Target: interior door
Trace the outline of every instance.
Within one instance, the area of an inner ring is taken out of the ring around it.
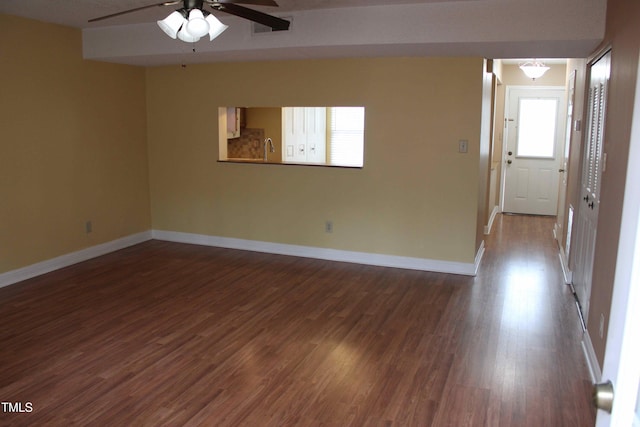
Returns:
[[[604,411],[598,411],[597,427],[618,426],[640,426],[640,341],[637,336],[640,329],[640,277],[640,69],[637,78],[630,147],[619,243],[615,277],[603,372],[603,379],[612,381],[614,393],[613,406],[611,415]]]
[[[586,136],[582,164],[581,189],[581,200],[578,206],[576,220],[575,263],[573,283],[581,308],[583,317],[587,319],[590,302],[591,287],[595,245],[597,234],[597,223],[600,200],[600,189],[601,175],[604,167],[603,158],[603,150],[606,114],[608,84],[610,72],[610,53],[608,52],[590,66],[590,74]]]
[[[508,100],[507,139],[505,156],[503,210],[505,212],[541,215],[556,215],[558,196],[559,171],[561,163],[564,132],[565,102],[565,88],[551,88],[509,87],[508,92]]]

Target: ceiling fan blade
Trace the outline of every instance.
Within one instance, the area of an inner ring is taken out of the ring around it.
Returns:
[[[244,4],[278,7],[278,5],[275,0],[221,0],[217,1],[209,0],[205,0],[205,2],[212,3],[222,3],[229,4],[227,3]]]
[[[211,6],[213,9],[250,20],[270,27],[275,31],[288,30],[290,25],[289,21],[261,12],[231,3],[223,3],[217,2]]]
[[[167,1],[155,4],[143,6],[111,14],[96,18],[91,19],[87,22],[94,22],[126,14],[137,11],[155,7],[175,5],[176,4],[181,3],[181,1],[178,0],[174,1]]]

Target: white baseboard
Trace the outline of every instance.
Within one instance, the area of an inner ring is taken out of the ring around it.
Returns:
[[[481,262],[483,256],[485,251],[485,243],[483,239],[475,257],[474,268],[474,272],[473,276],[477,275]]]
[[[559,249],[559,256],[562,269],[564,278],[566,284],[571,284],[572,282],[572,272],[569,268],[568,263],[564,250],[561,246]]]
[[[340,250],[324,248],[266,242],[168,231],[153,230],[135,234],[77,251],[4,273],[0,273],[0,288],[106,254],[152,239],[244,250],[321,259],[362,264],[456,274],[472,276],[476,276],[485,249],[483,240],[476,256],[474,263],[465,263],[389,255]]]
[[[152,239],[175,242],[260,252],[353,263],[427,271],[474,276],[476,275],[484,250],[484,241],[474,263],[467,263],[435,260],[419,258],[361,252],[267,242],[187,233],[158,230],[152,230]]]
[[[601,369],[596,356],[593,346],[587,329],[583,334],[582,343],[583,352],[585,357],[586,362],[589,370],[592,382],[594,384],[601,382],[602,376]]]
[[[487,225],[484,228],[484,233],[485,235],[489,235],[491,231],[492,225],[497,214],[501,212],[499,206],[494,206]]]
[[[25,280],[56,270],[112,252],[146,241],[151,239],[151,231],[146,231],[87,248],[34,264],[25,267],[0,274],[0,287],[7,286]]]

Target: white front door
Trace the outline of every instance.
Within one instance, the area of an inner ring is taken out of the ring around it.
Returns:
[[[615,278],[602,379],[612,381],[614,390],[613,409],[611,415],[604,411],[598,411],[597,427],[620,426],[640,427],[640,341],[639,337],[640,325],[640,254],[640,69],[637,76],[636,89],[627,173]]]
[[[559,178],[564,137],[565,101],[565,88],[549,88],[507,87],[508,114],[506,130],[507,139],[505,155],[503,205],[503,212],[542,215],[556,215],[557,209]]]
[[[575,257],[575,265],[573,279],[573,285],[579,300],[583,316],[587,319],[590,302],[592,276],[600,199],[600,185],[604,166],[603,157],[604,134],[605,130],[608,84],[610,73],[610,54],[609,52],[591,65],[589,87],[587,121],[585,128],[586,135],[582,163],[582,169],[580,203],[577,208],[576,224]]]

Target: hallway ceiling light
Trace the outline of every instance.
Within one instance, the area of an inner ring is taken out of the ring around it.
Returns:
[[[535,60],[520,64],[519,68],[524,72],[526,76],[534,80],[543,76],[550,68],[543,63]]]

